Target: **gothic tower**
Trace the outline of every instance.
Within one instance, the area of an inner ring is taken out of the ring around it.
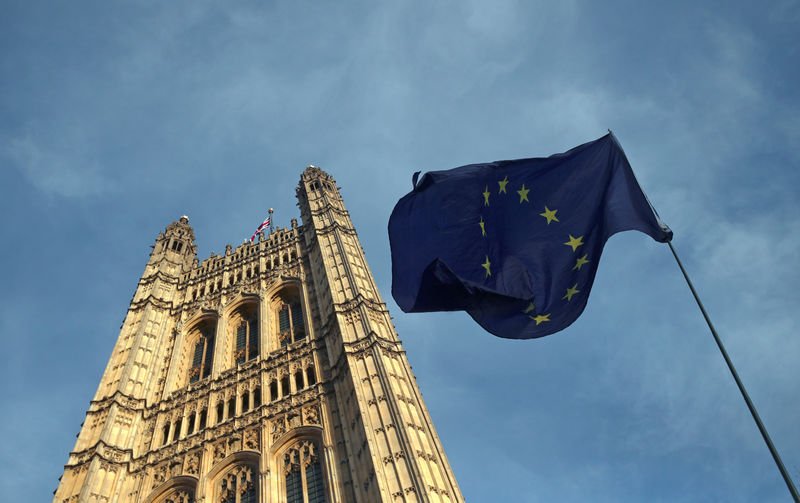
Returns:
[[[181,217],[158,236],[123,323],[120,334],[58,486],[53,502],[130,503],[234,503],[463,502],[461,495],[388,312],[377,289],[354,228],[333,178],[315,166],[307,167],[296,190],[303,226],[292,219],[291,226],[266,235],[199,262],[188,217]]]

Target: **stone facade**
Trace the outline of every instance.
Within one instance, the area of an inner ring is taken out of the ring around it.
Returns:
[[[311,165],[303,172],[297,191],[302,222],[269,234],[199,262],[188,217],[182,217],[159,234],[132,301],[112,354],[55,494],[54,502],[236,503],[267,502],[459,502],[463,500],[386,307],[378,292],[355,231],[333,178]]]

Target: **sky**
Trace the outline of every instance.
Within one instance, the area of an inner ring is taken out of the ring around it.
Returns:
[[[486,333],[463,312],[404,314],[391,299],[391,260],[386,226],[394,203],[410,190],[412,172],[447,169],[470,163],[551,155],[614,131],[653,205],[675,234],[674,243],[791,476],[800,483],[800,337],[797,251],[800,247],[800,1],[536,2],[532,1],[118,2],[58,1],[0,1],[0,258],[5,265],[0,287],[0,437],[0,491],[10,501],[50,501],[114,344],[157,233],[185,213],[194,227],[200,260],[250,236],[272,206],[281,228],[300,215],[293,192],[306,165],[319,165],[336,179],[466,501],[571,502],[785,502],[790,496],[667,246],[635,231],[616,235],[607,243],[585,313],[572,326],[554,335],[529,341],[503,340]]]

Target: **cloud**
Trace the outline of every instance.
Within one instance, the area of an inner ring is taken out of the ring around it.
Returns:
[[[115,184],[103,172],[90,147],[79,141],[69,142],[65,139],[55,142],[48,142],[28,134],[8,140],[0,153],[4,157],[37,189],[48,195],[54,195],[70,198],[80,198],[97,196],[109,193],[115,189]]]

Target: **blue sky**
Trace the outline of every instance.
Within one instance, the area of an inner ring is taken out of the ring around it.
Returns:
[[[484,332],[464,313],[403,314],[390,298],[391,267],[386,226],[394,203],[411,189],[411,173],[495,160],[549,155],[599,137],[610,127],[620,140],[649,198],[675,233],[675,243],[791,475],[800,482],[800,364],[797,251],[800,246],[800,86],[800,3],[796,0],[768,2],[492,2],[135,2],[0,2],[0,200],[3,273],[0,306],[2,407],[0,491],[10,500],[48,501],[52,494],[118,334],[119,328],[157,232],[184,213],[192,219],[201,260],[249,236],[271,206],[280,227],[298,216],[293,190],[307,164],[319,165],[337,179],[376,280],[391,313],[456,476],[467,501],[783,502],[791,499],[667,248],[638,233],[617,234],[607,244],[586,312],[566,331],[535,341],[500,340]]]

